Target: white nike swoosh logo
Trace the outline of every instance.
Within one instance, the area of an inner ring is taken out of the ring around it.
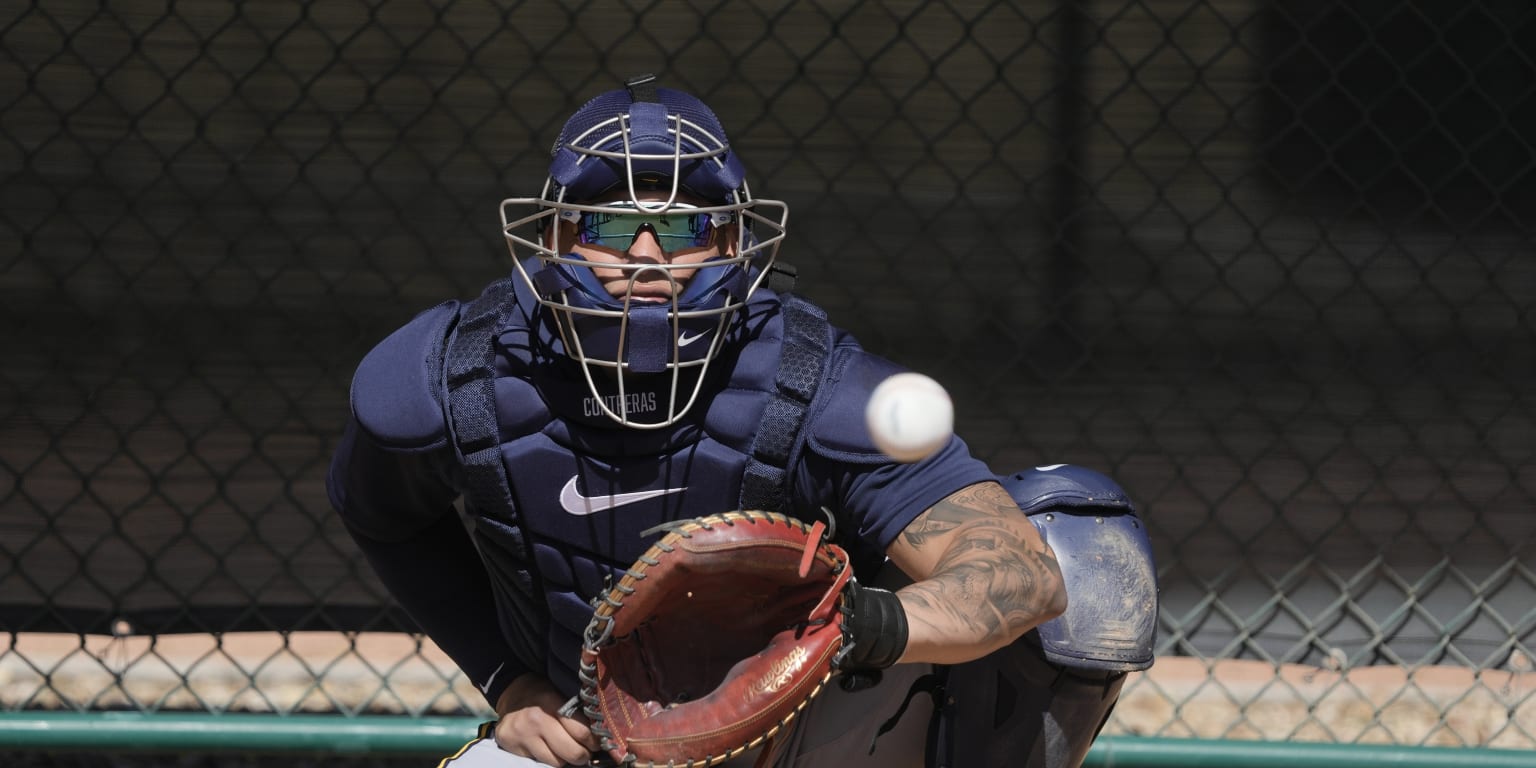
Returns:
[[[1035,467],[1036,471],[1049,472],[1067,465],[1063,464],[1053,464],[1051,465],[1039,466]]]
[[[489,688],[490,688],[496,677],[506,664],[504,660],[489,676],[483,685],[479,686],[483,694],[488,695]]]
[[[684,332],[680,333],[677,342],[679,347],[687,346],[707,336],[709,332],[705,331],[690,337],[685,330]]]
[[[578,476],[574,475],[562,488],[559,499],[562,507],[566,512],[575,515],[587,515],[683,491],[686,487],[673,488],[598,496],[584,496],[577,488]]]

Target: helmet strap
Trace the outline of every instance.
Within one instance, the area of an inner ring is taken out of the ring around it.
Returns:
[[[648,73],[635,76],[626,81],[625,86],[633,102],[657,102],[658,98],[655,83],[656,75]]]

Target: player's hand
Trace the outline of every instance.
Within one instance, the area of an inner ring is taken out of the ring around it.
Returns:
[[[565,701],[549,681],[540,675],[530,673],[517,678],[502,694],[498,701],[497,711],[500,716],[495,729],[495,739],[499,749],[552,766],[588,765],[599,747],[595,737],[583,721],[560,716],[559,711]]]

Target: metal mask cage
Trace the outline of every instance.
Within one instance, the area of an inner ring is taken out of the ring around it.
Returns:
[[[611,93],[592,100],[568,121],[554,150],[549,176],[538,197],[505,199],[500,206],[502,227],[517,272],[552,315],[564,352],[579,363],[589,389],[602,413],[623,426],[658,429],[676,423],[698,400],[709,364],[718,356],[739,310],[765,280],[784,235],[788,212],[782,201],[753,201],[739,160],[732,156],[719,123],[706,106],[684,93],[659,90],[644,101]],[[560,253],[559,218],[611,211],[615,202],[628,203],[638,213],[661,214],[675,210],[729,217],[736,223],[731,243],[719,241],[720,255],[702,262],[610,263],[595,264],[572,252]],[[665,388],[666,409],[657,420],[643,421],[629,411],[629,393],[641,385],[634,376],[671,375],[661,386],[653,378],[643,382],[652,392]],[[637,301],[636,284],[661,279],[671,284],[664,300],[652,293]],[[596,267],[620,273],[624,289],[611,291],[592,270]],[[535,272],[520,257],[519,248],[528,249],[542,264]],[[758,208],[778,210],[774,218],[760,214]],[[697,344],[704,333],[713,334],[707,345]],[[684,374],[696,375],[684,392]],[[517,216],[518,207],[533,209]]]
[[[500,206],[502,228],[517,274],[529,285],[540,304],[550,309],[565,353],[577,361],[600,410],[610,419],[624,426],[643,429],[662,428],[676,423],[690,410],[702,392],[705,371],[722,349],[733,320],[750,295],[761,288],[785,235],[789,208],[783,201],[750,199],[744,186],[740,201],[723,205],[688,207],[687,213],[730,213],[737,219],[731,247],[718,258],[700,263],[676,264],[600,264],[627,273],[627,290],[621,295],[597,294],[572,287],[550,290],[547,282],[529,268],[522,256],[529,252],[541,262],[544,269],[590,270],[595,263],[554,249],[559,238],[548,231],[564,212],[604,212],[604,204],[573,204],[550,198],[552,179],[539,197],[505,199]],[[664,305],[671,335],[670,356],[663,373],[669,376],[664,417],[658,421],[642,421],[628,410],[631,376],[639,375],[625,356],[632,334],[631,311],[647,309]],[[681,300],[688,291],[672,272],[691,271],[695,281],[703,269],[739,269],[744,287],[735,295],[721,287],[699,304]],[[617,342],[609,355],[594,349],[578,328],[585,317],[617,323]],[[672,283],[670,299],[660,302],[636,302],[634,295],[635,282],[659,272]],[[685,357],[679,343],[686,328],[697,330],[703,325],[713,332],[707,346],[697,356]],[[684,387],[684,373],[699,374]],[[663,212],[668,208],[646,208],[651,212]],[[533,212],[516,215],[519,207]]]

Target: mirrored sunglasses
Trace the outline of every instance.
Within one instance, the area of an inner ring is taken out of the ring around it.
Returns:
[[[575,223],[580,243],[622,252],[628,251],[641,231],[648,228],[666,253],[710,245],[716,228],[733,220],[731,212],[689,213],[691,206],[675,205],[663,214],[637,211],[632,203],[617,203],[602,212],[565,210],[560,213],[561,219]]]

